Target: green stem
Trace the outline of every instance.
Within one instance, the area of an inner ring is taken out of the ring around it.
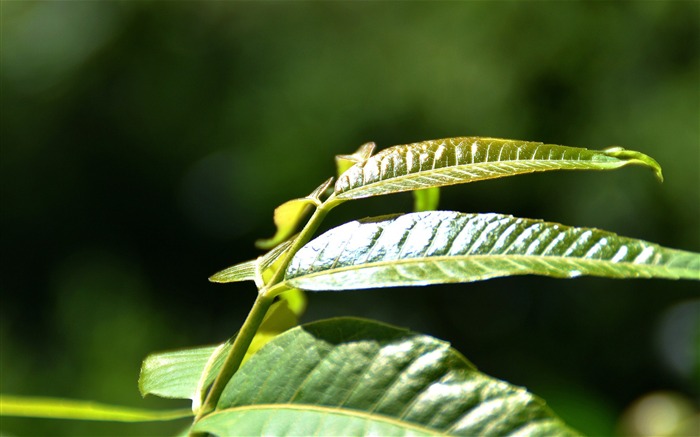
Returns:
[[[290,248],[284,256],[284,260],[272,278],[260,292],[233,344],[231,349],[205,400],[196,417],[195,422],[213,411],[214,411],[225,386],[240,366],[245,355],[253,339],[267,312],[274,301],[275,296],[286,288],[280,283],[283,279],[286,268],[293,256],[312,236],[331,209],[343,202],[332,195],[317,208]]]
[[[265,291],[282,281],[287,266],[295,254],[302,246],[308,242],[318,228],[325,217],[334,207],[343,202],[343,200],[337,199],[332,195],[328,199],[317,208],[290,248],[284,256],[284,260],[275,274],[268,283],[268,286],[263,290]]]
[[[249,346],[253,339],[269,308],[272,304],[274,300],[274,296],[268,296],[263,293],[258,295],[255,302],[235,339],[231,349],[204,402],[197,415],[195,422],[214,410],[227,383],[240,366]]]

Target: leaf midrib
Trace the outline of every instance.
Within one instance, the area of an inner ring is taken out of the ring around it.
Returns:
[[[236,411],[276,410],[282,409],[287,410],[308,411],[354,417],[371,420],[377,422],[383,422],[406,429],[408,429],[432,435],[441,435],[445,436],[450,435],[442,431],[432,428],[423,427],[412,422],[402,421],[388,416],[375,413],[368,413],[358,410],[348,408],[338,407],[323,406],[307,404],[280,403],[278,404],[260,404],[235,407],[230,407],[211,414],[210,416]]]
[[[338,197],[342,198],[347,196],[350,193],[371,189],[379,185],[386,183],[400,183],[406,180],[414,179],[420,177],[429,177],[437,175],[462,168],[468,167],[477,170],[481,167],[494,166],[507,163],[522,164],[526,164],[524,166],[539,164],[556,164],[562,167],[580,167],[582,162],[593,168],[615,168],[629,164],[629,162],[620,160],[612,161],[573,160],[561,159],[535,159],[515,160],[510,159],[506,160],[475,162],[417,171],[398,176],[394,176],[378,180],[370,183],[357,186],[338,193]],[[461,182],[456,182],[453,184],[465,183],[465,181]],[[535,173],[538,169],[532,169]]]
[[[551,259],[559,261],[583,263],[595,265],[598,264],[609,264],[618,265],[624,267],[634,267],[634,269],[645,268],[659,268],[671,271],[685,271],[692,272],[691,269],[679,267],[672,267],[662,264],[654,264],[636,263],[628,261],[623,261],[613,262],[609,260],[559,256],[560,255],[459,255],[453,256],[445,255],[428,257],[381,261],[331,268],[288,278],[286,279],[291,280],[319,276],[325,274],[379,267],[390,267],[403,264],[420,263],[437,263],[441,261],[467,261],[471,259],[508,260],[536,260]]]

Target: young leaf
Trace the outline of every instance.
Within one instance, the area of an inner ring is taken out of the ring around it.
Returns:
[[[258,267],[258,260],[256,259],[234,265],[216,273],[209,278],[210,282],[224,283],[241,282],[251,280],[255,281]]]
[[[412,192],[414,197],[414,212],[431,211],[436,210],[438,206],[439,202],[440,192],[438,187],[431,187],[431,188],[416,190]]]
[[[274,222],[277,228],[276,234],[271,239],[264,239],[256,241],[256,246],[261,249],[269,249],[286,240],[293,235],[302,219],[314,206],[318,206],[321,202],[320,198],[330,186],[334,178],[330,178],[314,190],[312,193],[305,197],[291,200],[284,203],[275,209],[274,214]]]
[[[497,214],[467,214],[455,212],[437,211],[354,221],[331,230],[310,242],[295,254],[286,271],[286,280],[290,286],[307,290],[342,290],[455,282],[469,282],[502,276],[532,274],[564,278],[588,275],[616,278],[637,278],[700,279],[700,254],[665,248],[649,242],[618,236],[612,233],[595,229],[569,227],[558,224]]]
[[[520,174],[553,170],[606,170],[634,164],[646,166],[654,170],[658,178],[662,180],[661,167],[651,158],[638,152],[630,151],[617,147],[601,151],[531,142],[479,137],[458,137],[390,147],[363,161],[359,162],[344,173],[335,184],[335,194],[338,199],[352,199],[413,190],[457,184]]]
[[[157,353],[150,355],[143,361],[139,378],[139,389],[143,397],[150,394],[162,397],[176,399],[189,399],[193,401],[193,411],[197,410],[201,402],[201,387],[206,386],[206,381],[213,372],[217,371],[221,364],[220,357],[224,357],[231,345],[231,341],[215,346],[210,346]]]
[[[286,252],[290,247],[292,242],[289,240],[280,244],[265,254],[256,259],[237,264],[216,273],[208,279],[212,282],[223,283],[238,282],[250,280],[255,281],[258,288],[263,288],[265,283],[271,275],[269,271],[275,264]]]
[[[313,323],[295,328],[279,336],[262,349],[232,377],[220,399],[216,411],[196,423],[192,431],[213,433],[217,435],[432,435],[575,435],[540,400],[523,389],[489,377],[481,373],[447,343],[434,338],[372,321],[352,318],[340,318]]]

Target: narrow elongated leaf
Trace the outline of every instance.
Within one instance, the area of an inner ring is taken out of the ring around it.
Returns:
[[[308,290],[341,290],[454,282],[469,282],[502,276],[532,274],[564,278],[588,275],[615,278],[637,278],[700,279],[700,254],[665,248],[649,242],[618,236],[612,233],[595,229],[569,227],[558,224],[497,214],[468,214],[444,211],[434,211],[351,222],[329,231],[309,243],[296,253],[286,271],[286,279],[291,286]]]
[[[291,245],[293,239],[291,239],[280,244],[265,254],[256,259],[243,262],[227,268],[212,275],[208,280],[212,282],[223,283],[239,282],[253,280],[258,288],[263,288],[265,283],[272,275],[270,271],[278,260],[284,255]]]
[[[601,151],[532,142],[480,137],[458,137],[390,147],[365,160],[359,162],[344,173],[336,182],[335,193],[338,199],[351,199],[426,188],[458,184],[519,174],[555,170],[609,170],[632,164],[647,166],[654,170],[661,180],[661,168],[653,159],[641,153],[616,147]]]
[[[99,421],[126,422],[168,421],[192,416],[191,412],[185,409],[171,410],[151,410],[112,405],[95,402],[70,399],[0,395],[0,416],[86,420]]]
[[[258,264],[257,259],[256,259],[234,265],[216,273],[208,279],[212,282],[225,283],[242,282],[251,280],[255,282]]]
[[[575,435],[540,400],[523,389],[489,377],[479,372],[461,355],[444,342],[431,337],[371,321],[352,318],[341,318],[317,322],[295,328],[277,337],[262,349],[234,375],[220,398],[216,412],[195,424],[194,431],[209,432],[219,435],[298,435],[311,436],[344,435],[500,435]]]

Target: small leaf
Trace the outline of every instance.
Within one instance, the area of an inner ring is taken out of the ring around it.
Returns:
[[[298,225],[303,218],[313,207],[314,203],[311,199],[303,198],[299,198],[288,201],[277,207],[274,212],[274,222],[277,228],[275,235],[269,239],[261,239],[256,241],[255,244],[259,249],[269,249],[283,241],[293,234],[296,230]]]
[[[224,343],[217,346],[209,346],[151,354],[143,361],[139,379],[139,389],[143,397],[150,394],[166,398],[177,399],[189,399],[193,401],[193,411],[196,411],[201,403],[201,395],[202,387],[207,386],[207,376],[202,379],[206,369],[210,375],[213,371],[217,371],[221,364],[219,357],[225,356],[230,347],[230,343]]]
[[[370,142],[362,145],[357,151],[350,155],[336,155],[337,176],[339,177],[353,165],[366,161],[371,155],[377,144]]]
[[[437,210],[439,203],[439,199],[440,193],[439,188],[435,187],[424,189],[412,191],[414,198],[414,212],[430,211]]]
[[[313,207],[321,204],[321,197],[330,186],[334,178],[330,178],[314,190],[312,193],[305,197],[291,200],[284,203],[275,209],[274,214],[274,222],[277,228],[276,234],[271,239],[264,239],[256,241],[256,247],[263,249],[269,249],[286,240],[293,235],[302,219]]]
[[[390,147],[348,169],[338,180],[335,186],[336,198],[343,200],[435,187],[451,185],[527,173],[555,170],[609,170],[632,164],[650,167],[661,180],[661,169],[657,162],[644,154],[616,147],[601,151],[531,142],[479,137],[458,137]]]
[[[37,418],[68,419],[97,421],[132,422],[167,421],[193,416],[188,409],[168,410],[150,410],[111,405],[88,401],[82,401],[69,399],[0,395],[0,416],[30,417]]]
[[[216,273],[209,278],[209,281],[220,283],[227,283],[247,281],[256,279],[257,260],[252,260],[234,265]]]
[[[305,292],[301,290],[297,289],[290,289],[278,295],[280,300],[285,300],[290,311],[295,314],[297,319],[301,318],[305,311],[307,306],[307,300]]]
[[[612,233],[595,229],[569,227],[558,224],[497,214],[465,214],[456,212],[434,211],[351,222],[331,230],[307,244],[295,254],[287,269],[286,280],[290,286],[307,290],[342,290],[455,282],[469,282],[503,276],[532,274],[563,278],[587,275],[615,278],[637,278],[700,279],[700,254],[665,248],[649,242],[618,236]]]
[[[270,251],[254,260],[244,262],[225,269],[213,275],[208,280],[212,282],[223,283],[237,282],[249,280],[254,280],[259,290],[263,288],[266,281],[270,279],[275,265],[291,246],[292,241],[288,240],[278,245]]]
[[[295,328],[277,337],[248,361],[233,377],[222,394],[215,412],[196,423],[192,431],[213,433],[217,435],[294,435],[315,436],[338,435],[500,435],[576,435],[546,407],[544,402],[523,389],[489,377],[481,373],[447,343],[434,338],[372,321],[352,318],[339,318],[309,324]]]

